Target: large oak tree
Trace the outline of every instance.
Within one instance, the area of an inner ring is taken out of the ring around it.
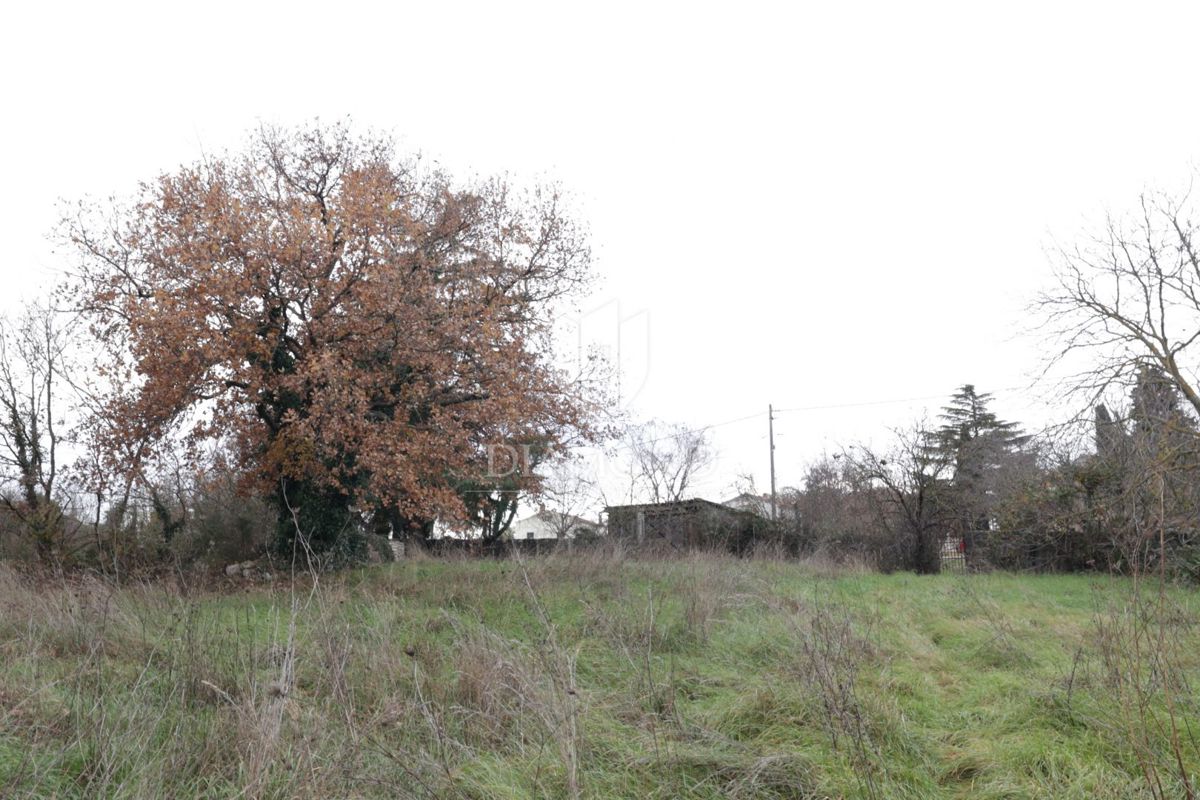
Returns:
[[[405,534],[428,531],[435,516],[467,517],[461,486],[477,486],[485,476],[489,444],[536,441],[548,447],[590,433],[588,408],[579,384],[552,366],[551,315],[590,278],[590,255],[585,233],[566,213],[559,192],[543,187],[518,191],[499,178],[460,184],[416,158],[400,158],[389,139],[353,135],[346,126],[314,126],[293,131],[261,130],[243,153],[207,160],[144,184],[134,203],[84,209],[64,226],[82,256],[73,290],[105,348],[113,390],[106,411],[114,421],[111,453],[128,453],[128,440],[177,447],[221,437],[235,442],[248,474],[278,500],[285,542],[297,511],[301,532],[318,546],[330,544],[357,515]],[[152,458],[154,446],[137,450],[140,458]]]

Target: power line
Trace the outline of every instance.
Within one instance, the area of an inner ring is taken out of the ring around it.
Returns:
[[[952,394],[943,392],[938,394],[914,397],[808,406],[801,406],[786,408],[775,408],[767,412],[758,412],[735,418],[698,427],[686,429],[645,441],[646,444],[659,442],[759,418],[782,413],[827,410],[875,406],[950,398]],[[1027,390],[1028,386],[1015,386],[995,389],[987,393]],[[631,445],[620,445],[627,447]]]
[[[798,412],[850,408],[893,404],[940,399],[945,399],[952,396],[946,393],[941,394],[883,400],[796,407],[774,409],[774,413]],[[1014,391],[1018,391],[1028,388],[1024,386],[998,388],[987,393]]]

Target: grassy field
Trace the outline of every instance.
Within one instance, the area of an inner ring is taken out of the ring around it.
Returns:
[[[1200,715],[1192,686],[1200,670],[1195,593],[1174,587],[1160,598],[1150,586],[1099,576],[887,576],[801,564],[704,556],[660,562],[591,554],[513,562],[413,561],[309,579],[201,592],[158,583],[114,588],[98,581],[34,582],[0,567],[0,797],[187,797],[990,798],[1103,798],[1182,797],[1200,769]]]

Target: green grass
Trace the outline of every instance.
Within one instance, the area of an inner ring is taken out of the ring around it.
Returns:
[[[418,560],[307,580],[200,592],[160,584],[114,588],[93,580],[38,585],[0,568],[0,797],[107,797],[822,798],[1102,798],[1183,797],[1200,770],[1200,753],[1188,730],[1200,732],[1194,682],[1200,675],[1199,602],[1193,591],[1173,586],[1160,601],[1152,587],[1100,576],[888,576],[785,562],[704,556],[665,561],[590,555],[515,562]],[[1173,747],[1170,707],[1180,732]]]

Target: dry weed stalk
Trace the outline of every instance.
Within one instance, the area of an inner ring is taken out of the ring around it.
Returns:
[[[1151,796],[1158,800],[1176,797],[1196,800],[1197,790],[1188,764],[1200,756],[1200,747],[1187,721],[1196,711],[1195,697],[1187,678],[1184,654],[1189,631],[1195,627],[1193,616],[1175,606],[1168,593],[1166,525],[1164,509],[1165,477],[1161,469],[1149,476],[1155,487],[1158,514],[1152,519],[1136,519],[1139,543],[1155,538],[1159,553],[1155,554],[1136,544],[1128,560],[1133,565],[1129,601],[1119,607],[1112,604],[1095,612],[1095,639],[1114,710],[1109,723],[1133,753]],[[1145,570],[1145,564],[1152,555],[1157,555],[1157,571]]]
[[[858,693],[858,675],[863,664],[874,652],[868,636],[860,636],[855,630],[854,619],[849,610],[826,602],[814,602],[808,606],[808,619],[801,621],[795,612],[786,616],[799,648],[798,676],[818,699],[826,729],[835,751],[846,745],[855,776],[866,795],[872,799],[881,797],[881,781],[886,778],[886,767],[870,732],[868,720]]]
[[[537,655],[544,673],[549,679],[549,691],[546,702],[536,704],[546,730],[546,737],[554,739],[564,768],[569,796],[574,800],[582,796],[579,775],[581,743],[579,725],[580,706],[576,675],[576,667],[579,650],[569,651],[561,645],[556,627],[550,618],[530,578],[526,564],[519,551],[514,549],[514,555],[531,602],[543,629],[545,647],[538,650]]]

